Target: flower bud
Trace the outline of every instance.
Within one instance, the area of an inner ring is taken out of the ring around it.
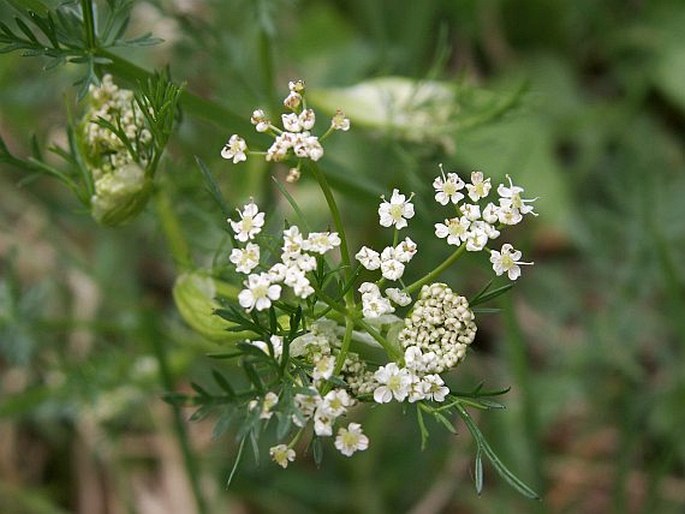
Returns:
[[[144,171],[138,164],[130,163],[123,166],[115,168],[110,172],[102,175],[95,180],[95,193],[91,198],[91,214],[98,223],[109,226],[116,226],[126,223],[136,216],[145,206],[152,191],[152,180],[146,176]]]
[[[237,298],[238,288],[216,279],[200,271],[185,272],[178,276],[173,288],[173,296],[178,310],[184,320],[196,331],[208,339],[215,341],[223,341],[244,339],[252,334],[229,332],[230,328],[236,325],[215,314],[215,311],[221,307],[215,298],[218,293],[233,298]]]

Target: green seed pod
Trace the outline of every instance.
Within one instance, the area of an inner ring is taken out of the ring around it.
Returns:
[[[254,335],[248,332],[231,332],[228,330],[236,325],[215,314],[216,310],[221,307],[215,298],[218,294],[236,299],[239,291],[235,286],[214,278],[199,270],[182,274],[177,277],[173,290],[173,296],[177,307],[183,319],[195,330],[208,339],[215,341],[233,341],[247,338]]]
[[[146,176],[144,170],[134,162],[114,169],[109,173],[103,175],[95,181],[95,193],[91,199],[91,214],[98,223],[109,226],[115,226],[123,224],[134,218],[145,206],[152,191],[152,180]]]

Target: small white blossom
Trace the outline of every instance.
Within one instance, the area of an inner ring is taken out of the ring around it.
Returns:
[[[302,79],[298,79],[296,80],[290,81],[289,80],[288,85],[290,92],[296,93],[300,93],[304,92],[305,88],[305,83]]]
[[[500,207],[510,207],[519,211],[522,215],[531,214],[537,216],[532,205],[527,205],[537,200],[537,198],[531,199],[524,199],[520,196],[524,191],[524,189],[518,186],[514,186],[509,175],[505,175],[509,183],[509,187],[507,187],[502,184],[499,185],[497,191],[500,196]]]
[[[374,391],[374,400],[378,403],[388,403],[394,398],[400,402],[405,400],[409,392],[409,387],[411,383],[411,376],[408,370],[404,368],[400,369],[396,363],[392,362],[379,368],[374,374],[375,380],[380,384]]]
[[[283,238],[282,257],[286,257],[286,258],[300,254],[303,248],[304,239],[298,226],[294,225],[283,231]]]
[[[235,134],[230,136],[228,141],[221,150],[221,157],[228,160],[232,159],[233,163],[236,164],[242,161],[246,161],[247,157],[246,153],[247,147],[244,139]]]
[[[264,419],[267,420],[271,418],[273,414],[272,410],[274,406],[278,403],[279,398],[276,394],[272,392],[268,392],[261,403],[260,419]],[[248,405],[248,409],[251,411],[255,409],[260,403],[256,400],[251,400]]]
[[[382,276],[388,280],[394,281],[401,278],[405,269],[405,265],[395,257],[395,249],[392,247],[386,247],[381,254],[381,270]]]
[[[315,253],[324,254],[330,250],[340,245],[341,241],[337,232],[313,232],[309,234],[307,239],[304,243],[304,249]]]
[[[294,168],[290,168],[288,174],[285,179],[287,183],[294,183],[300,180],[301,174],[300,169],[297,167],[292,167]]]
[[[315,380],[328,379],[332,376],[334,369],[335,364],[335,360],[332,356],[328,355],[322,355],[314,363],[313,371],[312,372],[312,376]]]
[[[468,236],[468,232],[471,222],[464,216],[457,218],[446,219],[444,223],[435,223],[435,235],[439,238],[447,238],[447,244],[459,246],[462,241],[466,240]]]
[[[413,257],[417,251],[417,246],[415,242],[408,237],[406,237],[404,241],[401,242],[395,247],[393,252],[394,258],[402,263],[408,263]]]
[[[361,264],[364,268],[371,271],[379,269],[381,265],[380,254],[374,250],[363,245],[359,252],[354,256]]]
[[[483,210],[482,215],[483,220],[491,224],[497,223],[499,219],[499,207],[494,204],[490,202],[486,206]]]
[[[472,227],[470,231],[468,232],[466,242],[466,250],[472,252],[477,252],[483,250],[488,241],[488,237],[485,231],[480,228],[476,227]]]
[[[244,249],[236,248],[233,249],[229,257],[230,262],[236,265],[236,270],[240,273],[249,274],[254,268],[258,266],[260,258],[260,249],[258,245],[253,243],[248,243]]]
[[[296,455],[295,451],[284,444],[280,444],[270,448],[269,453],[274,462],[275,462],[283,468],[286,469],[289,463],[295,460]]]
[[[302,131],[302,126],[299,118],[296,113],[288,113],[286,114],[282,114],[281,118],[283,126],[286,131],[294,133]]]
[[[299,118],[299,123],[303,130],[311,130],[315,123],[315,112],[311,109],[305,109],[300,113]]]
[[[386,296],[395,304],[401,306],[406,306],[410,304],[412,300],[409,294],[397,288],[387,288],[385,291]]]
[[[435,199],[440,205],[446,205],[450,202],[456,205],[456,204],[465,197],[460,191],[464,188],[464,181],[455,173],[448,173],[446,178],[441,165],[442,176],[436,177],[433,182],[433,188],[436,190]]]
[[[280,298],[281,290],[281,286],[276,284],[272,284],[272,279],[270,274],[266,273],[250,274],[244,284],[246,288],[241,291],[238,296],[238,300],[240,305],[249,312],[255,308],[259,311],[267,309],[271,306],[272,302]]]
[[[502,246],[501,251],[491,250],[490,261],[493,265],[493,269],[498,277],[506,272],[510,280],[515,280],[520,276],[521,272],[520,265],[532,265],[532,262],[525,262],[519,261],[522,255],[520,251],[514,249],[511,244],[506,243]]]
[[[366,282],[360,287],[360,291],[362,291],[362,315],[366,318],[378,318],[386,314],[393,312],[394,310],[388,299],[382,297],[378,288],[376,285]],[[365,283],[376,289],[364,288]]]
[[[425,396],[425,399],[432,400],[438,402],[443,402],[449,392],[449,388],[445,386],[443,379],[438,374],[430,374],[422,377],[422,385]]]
[[[264,213],[259,211],[258,207],[252,200],[244,206],[242,211],[238,210],[240,217],[240,221],[234,221],[230,219],[226,220],[230,223],[238,241],[245,242],[254,238],[261,231],[264,224]]]
[[[475,171],[471,173],[471,183],[465,185],[468,191],[468,195],[471,200],[475,202],[488,196],[491,186],[490,178],[483,180],[483,173],[479,171]]]
[[[270,121],[262,109],[258,109],[254,110],[250,121],[255,127],[256,131],[262,133],[267,131],[270,127]]]
[[[362,433],[361,425],[357,423],[349,423],[348,428],[340,428],[334,444],[336,448],[345,456],[350,456],[357,451],[363,451],[368,448],[369,440],[367,436]]]
[[[333,430],[333,424],[335,419],[319,407],[316,411],[314,417],[314,431],[317,436],[323,437],[332,436]]]
[[[520,211],[511,205],[507,205],[505,206],[501,206],[497,209],[499,222],[506,225],[516,225],[522,221],[523,217]]]
[[[346,390],[342,389],[335,389],[328,392],[323,398],[320,408],[330,416],[336,418],[346,413],[348,407],[352,405],[352,400]]]
[[[464,204],[460,206],[460,210],[465,217],[470,221],[474,221],[479,219],[481,215],[480,206],[476,204]]]
[[[389,202],[382,197],[383,201],[380,205],[378,211],[381,226],[385,227],[389,227],[394,225],[397,230],[401,229],[407,226],[407,219],[411,219],[415,213],[413,204],[411,202],[411,197],[407,200],[405,195],[399,193],[399,189],[393,189],[392,195]]]
[[[299,107],[302,101],[302,97],[298,92],[291,91],[287,97],[283,100],[283,105],[287,108],[294,111]]]
[[[350,122],[349,118],[347,118],[342,110],[338,109],[335,114],[332,118],[331,122],[331,126],[334,130],[338,130],[347,131],[350,129]]]

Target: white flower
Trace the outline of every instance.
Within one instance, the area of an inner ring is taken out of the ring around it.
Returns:
[[[455,173],[448,173],[446,178],[441,165],[442,176],[436,177],[433,182],[433,187],[436,191],[435,200],[442,205],[446,205],[450,202],[456,205],[464,196],[460,191],[465,185],[462,179]]]
[[[261,133],[265,132],[269,129],[270,125],[270,121],[262,109],[254,110],[250,121],[255,127],[256,131]]]
[[[489,194],[491,187],[490,178],[483,180],[483,173],[479,171],[475,171],[471,173],[471,184],[466,184],[466,186],[470,199],[475,202],[485,197]]]
[[[490,202],[483,210],[482,215],[483,220],[491,224],[496,223],[499,219],[499,207],[494,204]]]
[[[316,410],[322,401],[321,397],[315,389],[310,388],[313,394],[304,394],[300,393],[296,394],[294,398],[296,406],[302,415],[302,416],[293,415],[293,422],[300,427],[304,426],[304,421],[311,419],[314,415]]]
[[[230,136],[228,141],[221,150],[221,156],[225,159],[229,160],[232,159],[234,164],[242,161],[246,161],[247,158],[246,153],[247,147],[246,142],[242,138],[235,134]]]
[[[426,398],[423,383],[420,376],[414,373],[411,373],[411,383],[409,388],[408,399],[409,403],[414,403],[422,400]]]
[[[471,252],[475,252],[483,250],[488,240],[488,236],[484,230],[480,228],[476,227],[472,227],[470,231],[468,232],[466,242],[466,250]]]
[[[284,128],[287,132],[294,132],[292,133],[301,132],[302,128],[298,115],[294,113],[281,114],[282,123]]]
[[[332,376],[334,369],[335,364],[335,360],[332,356],[328,355],[321,355],[314,363],[313,371],[312,372],[312,376],[315,380],[328,379]]]
[[[501,251],[491,250],[490,261],[493,265],[493,269],[498,276],[499,276],[506,272],[510,280],[515,280],[520,276],[521,272],[519,265],[532,265],[532,262],[525,262],[519,261],[522,255],[520,251],[514,249],[511,244],[506,243],[502,246]]]
[[[378,318],[386,314],[393,312],[394,310],[388,299],[382,297],[378,288],[378,287],[372,284],[376,291],[362,292],[362,315],[366,318]]]
[[[309,132],[303,132],[299,134],[295,134],[295,138],[292,145],[294,153],[297,157],[308,158],[314,161],[318,161],[324,154],[323,148],[319,142],[318,137],[309,135]]]
[[[309,234],[307,239],[304,244],[304,249],[315,253],[324,254],[330,250],[340,245],[341,241],[338,233],[334,232],[333,233],[327,232],[313,232]]]
[[[302,79],[298,79],[296,80],[290,81],[289,80],[288,85],[290,92],[296,93],[300,93],[304,92],[305,88],[305,83]]]
[[[334,418],[336,418],[346,413],[348,407],[352,405],[352,400],[346,390],[342,389],[335,389],[328,392],[324,397],[320,407],[325,413]]]
[[[319,407],[316,411],[314,417],[314,431],[317,436],[323,437],[328,436],[332,436],[333,428],[334,418],[324,411]]]
[[[281,285],[272,284],[272,278],[270,274],[266,273],[250,274],[244,284],[247,287],[241,291],[238,296],[238,300],[240,305],[249,312],[255,308],[259,311],[267,309],[271,306],[272,302],[280,298],[281,290]]]
[[[294,110],[298,108],[302,101],[302,96],[298,92],[292,91],[283,101],[284,106],[292,110]]]
[[[470,221],[474,221],[480,218],[481,214],[479,205],[473,204],[465,204],[460,206],[460,210],[465,217]]]
[[[417,372],[421,372],[424,368],[423,361],[423,354],[421,348],[417,346],[408,346],[405,350],[404,358],[407,369]]]
[[[380,268],[381,262],[379,253],[372,249],[365,246],[363,246],[355,256],[355,257],[361,264],[364,268],[371,271],[376,270]]]
[[[374,400],[378,403],[388,403],[394,398],[400,402],[404,401],[408,394],[411,381],[411,376],[408,370],[404,368],[400,369],[396,363],[392,362],[379,368],[374,374],[375,380],[380,384],[374,391]]]
[[[507,187],[502,184],[499,185],[497,191],[500,196],[500,206],[505,207],[510,207],[519,211],[522,215],[530,214],[537,216],[532,205],[526,205],[537,200],[537,198],[531,199],[522,199],[520,195],[525,190],[518,186],[514,186],[509,175],[505,175],[509,183],[509,187]]]
[[[397,288],[386,288],[385,291],[386,296],[394,303],[400,306],[406,306],[410,304],[412,300],[410,295],[403,291]]]
[[[386,247],[381,254],[381,270],[382,276],[388,280],[395,281],[402,277],[405,269],[405,265],[395,257],[395,249],[392,247]]]
[[[300,113],[299,118],[299,123],[303,130],[311,130],[315,123],[315,112],[311,109],[305,109]]]
[[[381,226],[388,227],[395,225],[396,230],[407,226],[407,219],[411,219],[414,215],[414,207],[411,201],[411,197],[407,200],[405,195],[399,193],[399,189],[393,189],[393,193],[389,202],[382,197],[383,201],[380,205],[378,211]]]
[[[254,238],[261,230],[264,224],[264,213],[259,211],[258,207],[252,200],[244,206],[242,211],[238,210],[240,217],[240,221],[234,221],[230,219],[226,220],[230,223],[238,241],[245,242]]]
[[[367,436],[362,433],[361,425],[357,423],[349,423],[348,428],[340,428],[334,444],[336,448],[345,456],[350,456],[357,451],[363,451],[368,448],[369,440]]]
[[[460,218],[445,219],[445,223],[435,223],[435,235],[439,238],[447,238],[447,244],[459,246],[462,241],[466,240],[468,236],[468,230],[471,223],[464,215]]]
[[[415,242],[408,237],[406,237],[405,240],[400,243],[395,247],[393,252],[394,258],[402,263],[408,263],[413,257],[417,251],[417,246]]]
[[[234,248],[229,257],[230,262],[236,265],[236,270],[240,273],[249,274],[259,264],[260,256],[260,249],[258,245],[253,243],[248,243],[244,249]]]
[[[363,294],[361,295],[368,294],[375,296],[380,297],[381,295],[379,287],[375,284],[371,282],[363,282],[358,289],[358,291]]]
[[[505,206],[500,206],[497,211],[500,223],[508,225],[516,225],[522,221],[523,217],[520,211],[511,205]]]
[[[332,118],[331,123],[331,127],[335,130],[349,131],[350,126],[350,122],[349,118],[347,118],[342,110],[338,109],[335,114]]]
[[[275,462],[283,468],[286,469],[289,463],[295,460],[296,455],[295,451],[284,444],[280,444],[273,447],[271,447],[269,453],[274,462]]]
[[[298,226],[293,225],[284,231],[283,232],[283,238],[282,257],[291,257],[300,254],[303,248],[303,244],[304,240],[302,235]]]
[[[444,385],[444,382],[440,376],[436,374],[432,374],[422,377],[422,385],[425,396],[425,399],[431,400],[442,403],[449,392],[449,388]]]

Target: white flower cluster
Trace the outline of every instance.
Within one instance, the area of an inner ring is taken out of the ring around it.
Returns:
[[[374,373],[374,379],[377,384],[373,392],[374,400],[379,403],[387,403],[394,399],[400,402],[407,400],[411,403],[422,400],[443,402],[450,391],[439,374],[454,368],[465,356],[466,349],[475,338],[476,328],[473,312],[469,309],[466,299],[453,293],[449,287],[439,283],[424,286],[410,314],[404,321],[404,326],[398,336],[398,341],[404,350],[404,368],[393,362],[381,367]]]
[[[296,338],[291,343],[289,349],[291,357],[299,359],[312,367],[310,375],[311,383],[300,389],[305,391],[294,395],[295,412],[292,416],[292,423],[299,427],[303,427],[312,421],[314,433],[319,437],[332,437],[337,420],[347,414],[349,408],[355,404],[354,398],[344,388],[335,388],[324,393],[327,381],[333,374],[336,356],[339,352],[340,342],[335,331],[337,324],[329,320],[321,320],[312,324],[310,332]],[[343,455],[350,456],[355,452],[365,450],[368,446],[368,437],[362,433],[361,425],[357,423],[350,423],[347,428],[339,427],[334,445]],[[271,456],[283,468],[296,457],[293,449],[281,444],[271,448]],[[262,410],[267,403],[267,399],[271,398],[268,404],[270,410],[275,404],[273,400],[274,393],[268,393],[262,403]],[[282,339],[275,344],[272,337],[272,345],[276,354],[276,347],[282,348]],[[256,402],[250,405],[251,410],[257,406]],[[358,355],[355,360],[359,364]]]
[[[258,133],[269,133],[274,136],[274,141],[266,152],[266,160],[277,162],[286,159],[291,153],[298,158],[307,158],[317,162],[323,155],[324,151],[320,141],[328,132],[321,138],[312,134],[316,119],[316,113],[311,109],[306,107],[305,92],[305,86],[303,80],[289,82],[289,93],[282,103],[290,112],[281,115],[281,128],[274,125],[262,109],[253,110],[251,121]],[[236,134],[232,134],[221,151],[221,155],[224,159],[231,160],[235,164],[246,160],[248,149],[245,140]],[[336,130],[348,131],[350,127],[350,120],[339,109],[331,120],[329,131]],[[299,175],[299,168],[293,168],[297,171],[289,174],[289,181],[294,181]]]
[[[113,83],[112,76],[108,74],[103,77],[100,86],[90,84],[89,89],[89,107],[84,116],[85,123],[83,127],[84,137],[90,154],[101,156],[105,159],[91,171],[96,181],[113,170],[135,163],[134,158],[121,140],[115,133],[99,124],[97,120],[103,120],[116,127],[120,127],[130,142],[133,148],[140,154],[142,167],[146,165],[147,152],[143,151],[152,141],[152,136],[150,132],[145,126],[145,118],[139,106],[135,101],[133,90],[121,89]]]
[[[235,235],[236,241],[248,244],[243,248],[234,248],[228,258],[236,267],[237,272],[249,275],[244,283],[245,287],[239,294],[238,299],[240,305],[249,312],[255,309],[259,311],[269,309],[274,301],[280,298],[282,290],[281,283],[291,288],[295,296],[304,299],[315,293],[307,274],[315,270],[317,265],[316,255],[322,255],[340,245],[341,241],[336,232],[312,232],[305,238],[295,224],[283,231],[283,241],[281,261],[273,265],[266,272],[252,273],[260,264],[260,247],[251,241],[261,232],[265,222],[265,215],[251,199],[248,204],[244,205],[242,210],[238,209],[239,220],[227,219]]]
[[[82,129],[83,138],[89,160],[89,166],[93,179],[95,192],[91,199],[93,215],[100,221],[118,209],[125,211],[118,216],[125,217],[127,210],[134,210],[136,197],[146,189],[148,183],[144,168],[148,163],[152,140],[151,132],[146,128],[144,115],[139,106],[135,101],[133,91],[121,89],[113,83],[112,76],[108,74],[103,77],[100,86],[89,85],[89,107],[85,114]],[[122,130],[137,155],[137,161],[119,136],[109,129],[97,122],[104,121]]]
[[[507,174],[508,186],[500,184],[497,189],[499,197],[497,203],[489,202],[483,206],[490,193],[492,187],[490,178],[484,178],[482,171],[471,172],[470,183],[466,183],[455,173],[444,173],[441,168],[442,174],[434,179],[435,201],[442,205],[453,204],[457,210],[456,216],[435,224],[435,234],[438,238],[445,239],[449,245],[460,246],[464,243],[466,251],[477,252],[485,249],[489,241],[500,237],[500,228],[505,225],[514,225],[520,223],[526,214],[537,215],[530,204],[537,199],[522,199],[523,188],[514,185]],[[500,251],[490,250],[492,266],[498,276],[506,272],[511,280],[517,279],[520,274],[520,265],[533,264],[519,261],[522,253],[514,249],[510,244],[505,244]],[[474,203],[459,203],[467,197]],[[461,191],[466,190],[466,195]]]

